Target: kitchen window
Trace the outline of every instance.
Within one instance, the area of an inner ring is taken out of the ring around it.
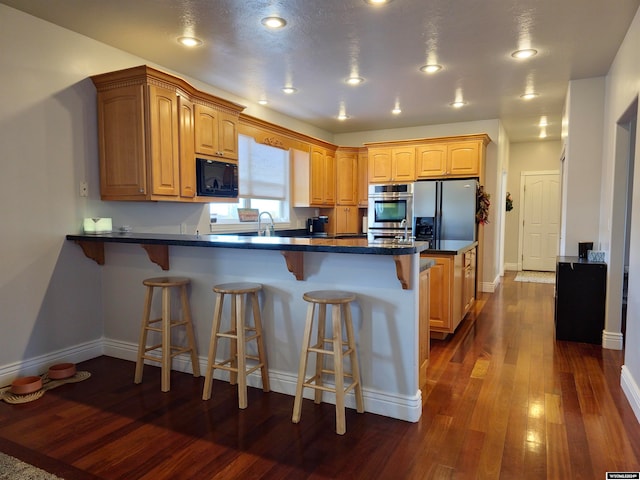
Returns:
[[[255,208],[261,212],[266,211],[270,213],[276,223],[289,223],[289,152],[278,148],[256,143],[252,137],[239,135],[238,146],[239,164],[238,168],[239,184],[239,201],[235,203],[210,203],[210,213],[212,221],[223,224],[239,224],[237,208]]]

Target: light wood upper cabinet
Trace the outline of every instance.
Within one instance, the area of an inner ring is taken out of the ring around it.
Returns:
[[[293,207],[307,207],[312,206],[321,207],[334,206],[336,194],[335,163],[335,154],[331,151],[314,145],[310,147],[310,151],[306,152],[298,150],[293,151],[292,161],[293,169],[292,175],[293,187]]]
[[[238,137],[237,116],[232,115],[206,105],[195,104],[195,152],[200,154],[231,159],[238,159]]]
[[[369,183],[375,183],[395,181],[410,182],[415,180],[415,147],[382,148],[377,147],[368,149]]]
[[[368,173],[368,156],[366,148],[360,148],[358,154],[358,207],[368,207],[368,186],[369,182]]]
[[[132,85],[98,93],[98,116],[100,171],[100,186],[102,199],[106,200],[119,198],[132,200],[145,199],[147,195],[147,168],[145,139],[146,137],[144,85]]]
[[[196,172],[195,161],[191,162],[186,159],[195,158],[195,148],[194,137],[195,133],[194,126],[194,105],[184,96],[178,97],[179,121],[180,157],[180,196],[187,198],[191,198],[195,197],[197,192],[196,185]]]
[[[481,166],[484,160],[484,144],[482,140],[471,140],[448,143],[434,143],[418,146],[416,150],[416,178],[446,177],[453,176],[478,177],[481,175]]]
[[[226,158],[237,158],[237,121],[239,113],[244,107],[199,91],[181,79],[147,66],[143,65],[118,71],[92,76],[92,80],[97,89],[101,196],[102,200],[135,200],[201,202],[211,202],[210,197],[199,198],[196,193],[195,162],[195,140],[198,135],[202,143],[213,147]],[[202,114],[199,134],[196,113]],[[195,106],[205,107],[197,112]]]
[[[341,151],[339,148],[336,153],[336,205],[357,205],[358,201],[358,152],[350,150],[348,151]]]
[[[124,200],[173,199],[179,197],[180,191],[178,113],[178,99],[175,91],[154,85],[132,85],[98,93],[98,110],[101,188],[101,196],[103,200],[120,199]]]

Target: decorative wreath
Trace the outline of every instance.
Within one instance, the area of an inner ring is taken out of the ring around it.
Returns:
[[[513,208],[513,201],[510,193],[508,192],[507,191],[506,198],[506,210],[507,212],[512,210]]]
[[[477,189],[477,199],[476,222],[479,224],[485,224],[489,223],[490,194],[486,193],[483,186],[479,185]]]

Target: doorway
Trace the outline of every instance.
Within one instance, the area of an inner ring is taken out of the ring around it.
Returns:
[[[559,247],[561,195],[560,175],[558,171],[530,171],[521,173],[521,188],[520,197],[522,201],[520,207],[520,217],[522,221],[519,227],[519,236],[521,240],[519,246],[520,270],[555,271],[556,259]]]

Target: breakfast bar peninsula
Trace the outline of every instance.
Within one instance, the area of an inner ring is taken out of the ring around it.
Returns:
[[[263,284],[260,301],[272,391],[294,395],[307,305],[302,299],[303,293],[313,290],[345,290],[356,294],[352,312],[364,394],[365,411],[414,422],[421,416],[429,348],[428,281],[432,260],[421,258],[420,253],[428,250],[428,243],[411,241],[386,244],[368,243],[366,238],[305,238],[222,235],[193,235],[146,233],[104,233],[106,234],[68,235],[67,239],[80,245],[86,256],[96,261],[101,270],[102,292],[101,314],[104,326],[105,354],[130,360],[135,359],[139,322],[144,294],[142,280],[162,271],[191,278],[190,300],[201,368],[205,363],[214,307],[213,285],[226,282],[248,281]],[[189,361],[176,357],[173,369],[190,371]],[[260,376],[249,378],[249,385],[260,386]],[[347,406],[355,407],[353,395],[347,397]]]

